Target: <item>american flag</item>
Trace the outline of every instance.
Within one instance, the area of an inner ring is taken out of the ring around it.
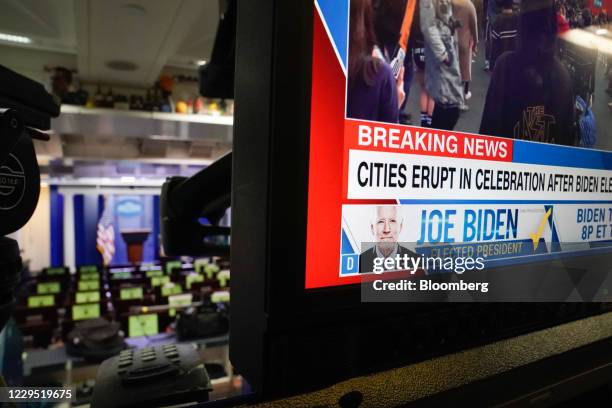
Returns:
[[[114,231],[112,215],[112,200],[108,197],[106,197],[104,203],[104,209],[99,221],[97,229],[97,248],[103,258],[103,262],[105,266],[109,265],[113,258],[115,252]]]

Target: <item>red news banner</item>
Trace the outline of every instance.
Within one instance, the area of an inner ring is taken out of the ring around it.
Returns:
[[[408,154],[466,159],[485,160],[499,162],[512,162],[512,140],[502,138],[450,131],[409,126],[378,123],[346,119],[344,129],[344,197],[347,198],[348,185],[349,157],[350,150],[354,150]]]

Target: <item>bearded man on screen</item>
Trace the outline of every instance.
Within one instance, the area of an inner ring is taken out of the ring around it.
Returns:
[[[396,259],[398,254],[402,259],[406,255],[410,258],[417,258],[419,255],[398,244],[398,239],[404,225],[403,217],[398,206],[375,206],[373,217],[370,222],[370,228],[376,244],[360,254],[360,273],[367,273],[375,271],[375,265],[382,266],[386,258]],[[397,270],[395,268],[390,270]]]

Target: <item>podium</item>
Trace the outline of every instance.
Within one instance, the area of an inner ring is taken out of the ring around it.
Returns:
[[[126,243],[127,245],[127,249],[128,261],[133,264],[142,262],[143,254],[143,245],[149,235],[151,231],[150,229],[127,229],[121,231],[121,235]]]

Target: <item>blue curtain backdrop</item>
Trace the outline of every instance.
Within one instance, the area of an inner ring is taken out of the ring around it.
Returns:
[[[96,248],[98,215],[99,212],[98,207],[99,203],[97,195],[86,195],[80,194],[73,197],[75,224],[74,223],[75,260],[76,266],[94,264],[101,265],[101,257]]]
[[[51,255],[50,264],[52,266],[64,266],[64,196],[58,192],[58,186],[50,186],[50,244],[51,246],[50,251]]]

